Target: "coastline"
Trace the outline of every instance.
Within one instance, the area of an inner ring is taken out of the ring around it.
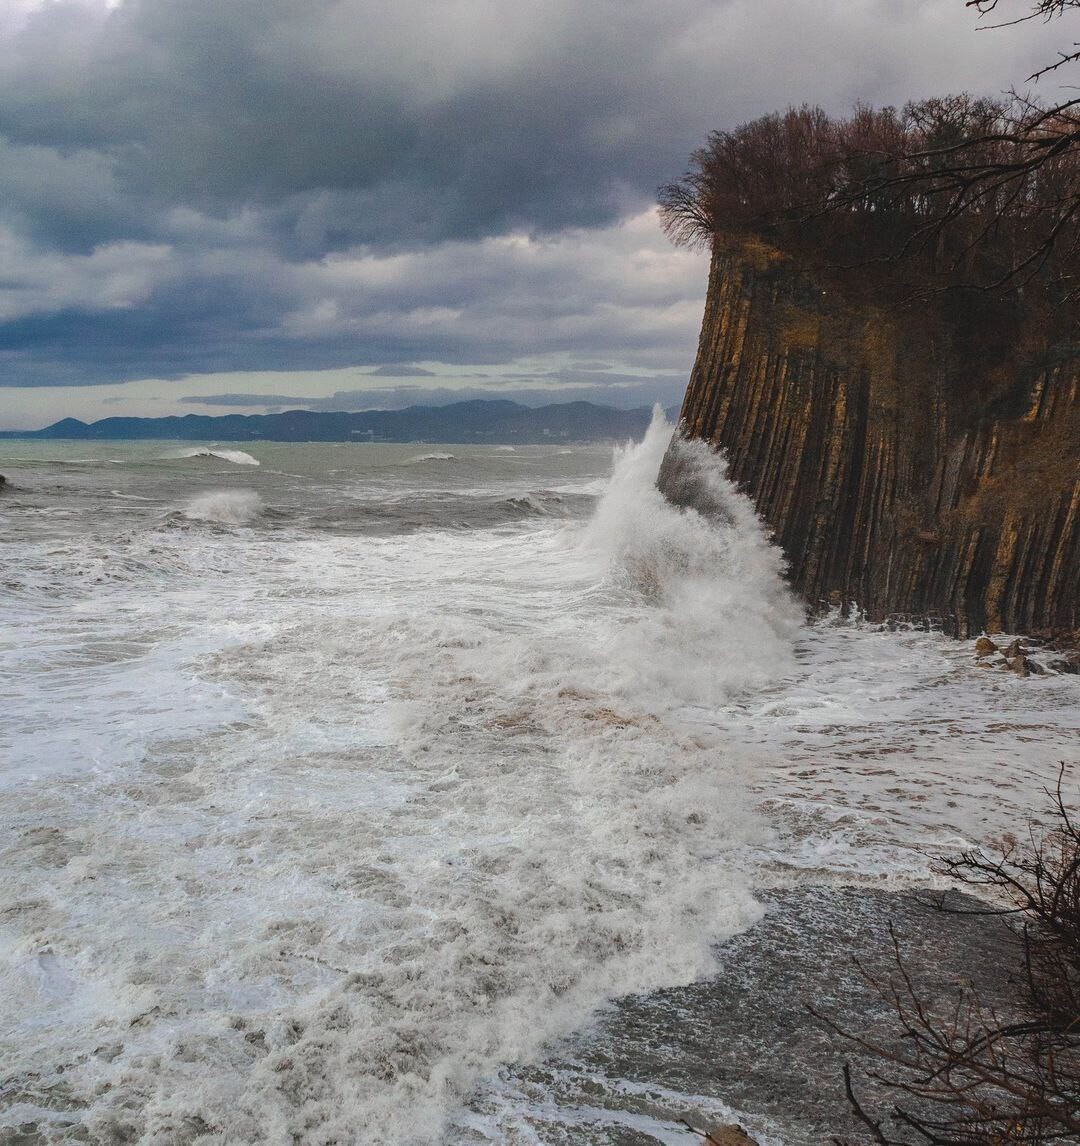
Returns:
[[[847,1029],[886,1038],[895,1033],[891,1012],[865,981],[855,960],[872,976],[886,978],[896,970],[889,924],[894,928],[904,962],[922,996],[937,1007],[953,1003],[959,989],[974,985],[985,1002],[1008,1009],[1011,971],[1020,952],[1014,935],[999,917],[942,913],[932,907],[937,893],[818,885],[761,892],[764,919],[719,949],[719,971],[699,983],[616,1000],[591,1026],[554,1045],[543,1063],[506,1070],[472,1099],[471,1110],[516,1141],[513,1130],[545,1146],[648,1146],[697,1141],[681,1120],[705,1131],[739,1124],[762,1146],[820,1146],[837,1138],[853,1146],[873,1141],[849,1111],[841,1070],[849,1060],[861,1095],[873,1097],[861,1074],[867,1061],[837,1039],[806,1008],[811,1003]],[[455,1142],[485,1142],[461,1124]],[[950,891],[949,903],[976,906],[979,901]],[[512,1113],[513,1123],[498,1120],[500,1106]]]

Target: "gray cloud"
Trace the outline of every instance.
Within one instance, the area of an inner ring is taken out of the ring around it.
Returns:
[[[692,350],[703,282],[701,267],[669,252],[644,211],[658,183],[677,175],[708,130],[805,99],[842,111],[858,98],[889,103],[960,87],[993,92],[1023,78],[1061,36],[1060,26],[977,34],[963,0],[865,0],[828,4],[802,0],[631,0],[618,4],[544,0],[374,4],[367,0],[10,1],[0,74],[0,385],[44,386],[246,370],[310,370],[354,364],[375,366],[385,378],[403,362],[503,364],[528,355],[557,354],[611,366],[680,371]]]
[[[701,310],[702,256],[670,248],[649,212],[607,228],[532,239],[517,234],[471,243],[456,241],[399,253],[358,251],[296,263],[267,250],[173,252],[155,284],[151,272],[163,252],[149,244],[104,247],[93,255],[54,256],[40,282],[25,270],[23,290],[8,293],[9,322],[0,324],[0,366],[23,385],[57,385],[231,371],[241,362],[246,370],[309,370],[365,364],[384,370],[383,376],[424,375],[401,362],[497,365],[530,356],[601,354],[617,346],[622,365],[683,369],[693,346]],[[64,305],[41,313],[41,293],[56,293]],[[12,266],[22,256],[14,244]]]

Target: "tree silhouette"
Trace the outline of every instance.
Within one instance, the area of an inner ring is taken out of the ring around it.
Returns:
[[[765,117],[730,132],[713,132],[704,148],[693,154],[691,171],[659,191],[664,223],[675,242],[711,242],[717,234],[747,229],[807,253],[817,248],[836,264],[919,258],[919,271],[940,286],[1006,291],[1040,282],[1054,302],[1080,298],[1080,96],[1050,104],[1016,91],[1000,101],[957,95],[910,104],[901,111],[858,107],[849,120],[832,121],[818,108],[805,107]],[[1080,6],[1080,0],[1038,0],[1011,16],[1012,0],[964,0],[984,17],[1003,16],[983,28],[1001,28],[1039,18],[1053,20]],[[1027,79],[1032,82],[1080,59],[1080,46],[1073,45]]]
[[[889,1109],[872,1112],[860,1096],[849,1065],[844,1071],[850,1106],[879,1146],[909,1146],[913,1141],[933,1146],[1003,1146],[1007,1143],[1045,1144],[1080,1140],[1080,828],[1063,798],[1064,765],[1053,798],[1053,827],[1043,838],[1008,842],[998,857],[970,850],[947,865],[943,873],[963,886],[991,893],[996,905],[972,909],[978,913],[1013,916],[1022,944],[1013,1014],[994,1014],[971,989],[960,993],[953,1008],[945,1014],[930,1011],[907,972],[895,937],[897,974],[891,981],[869,980],[893,1014],[898,1040],[886,1044],[846,1030],[817,1009],[812,1011],[836,1033],[871,1056],[867,1074],[892,1101]]]

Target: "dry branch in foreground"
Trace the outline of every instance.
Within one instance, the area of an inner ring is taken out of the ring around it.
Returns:
[[[931,1012],[921,998],[919,986],[907,973],[899,944],[894,936],[896,973],[889,982],[866,978],[892,1012],[897,1039],[889,1044],[843,1029],[826,1015],[813,1011],[836,1035],[865,1052],[875,1064],[865,1074],[893,1104],[887,1111],[872,1110],[846,1065],[845,1084],[852,1110],[879,1146],[1003,1146],[1008,1143],[1042,1144],[1080,1141],[1080,828],[1063,799],[1063,768],[1053,799],[1053,827],[1039,839],[1030,831],[1027,842],[1009,841],[996,858],[975,849],[946,864],[944,872],[964,887],[981,891],[1001,906],[977,909],[978,913],[1011,915],[1022,939],[1022,965],[1017,968],[1015,1005],[1007,1016],[983,1006],[976,991],[962,989],[948,1013]]]

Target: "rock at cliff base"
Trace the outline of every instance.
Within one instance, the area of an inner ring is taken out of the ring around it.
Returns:
[[[757,1146],[757,1142],[738,1126],[723,1126],[710,1131],[704,1139],[706,1146],[752,1146]]]
[[[1019,676],[1024,677],[1031,675],[1042,675],[1044,670],[1037,663],[1026,656],[1022,652],[1010,657],[1006,656],[1002,663],[1002,668],[1007,668]]]
[[[996,643],[988,637],[982,636],[977,639],[975,643],[975,650],[978,657],[983,658],[999,650]]]

